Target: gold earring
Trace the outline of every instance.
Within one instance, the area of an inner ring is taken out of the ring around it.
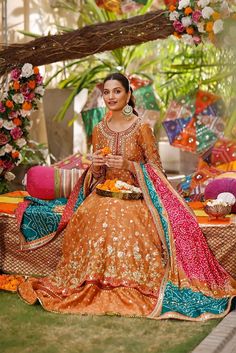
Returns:
[[[131,119],[132,116],[131,116],[133,112],[133,110],[132,106],[131,106],[128,104],[127,103],[123,109],[122,108],[122,112],[124,116],[124,118],[128,119],[127,120]]]

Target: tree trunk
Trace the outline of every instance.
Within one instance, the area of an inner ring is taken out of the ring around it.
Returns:
[[[20,64],[29,63],[39,66],[65,60],[82,58],[97,53],[118,48],[142,43],[157,39],[162,39],[166,38],[173,33],[173,28],[172,24],[169,20],[166,11],[158,10],[160,11],[150,12],[144,15],[136,16],[126,20],[107,22],[84,27],[75,31],[59,35],[54,35],[38,38],[25,44],[14,44],[0,50],[0,75],[10,70],[15,66]]]

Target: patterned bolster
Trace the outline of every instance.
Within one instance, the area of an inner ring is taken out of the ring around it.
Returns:
[[[30,168],[27,173],[26,184],[26,188],[30,196],[40,199],[47,200],[51,200],[57,198],[63,197],[68,198],[76,183],[84,171],[84,169],[65,169],[55,168],[47,166],[36,166]]]

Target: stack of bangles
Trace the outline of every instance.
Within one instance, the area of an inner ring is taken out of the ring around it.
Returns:
[[[91,171],[93,175],[94,178],[97,179],[104,175],[105,173],[105,167],[103,166],[99,167],[95,167],[92,163],[91,167]]]

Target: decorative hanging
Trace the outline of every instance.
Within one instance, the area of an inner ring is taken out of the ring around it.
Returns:
[[[212,147],[217,140],[217,139],[222,137],[224,133],[225,121],[224,123],[225,106],[221,97],[211,93],[199,90],[191,94],[190,94],[176,101],[172,101],[167,111],[163,125],[165,129],[171,145],[175,146],[187,151],[202,154]]]

